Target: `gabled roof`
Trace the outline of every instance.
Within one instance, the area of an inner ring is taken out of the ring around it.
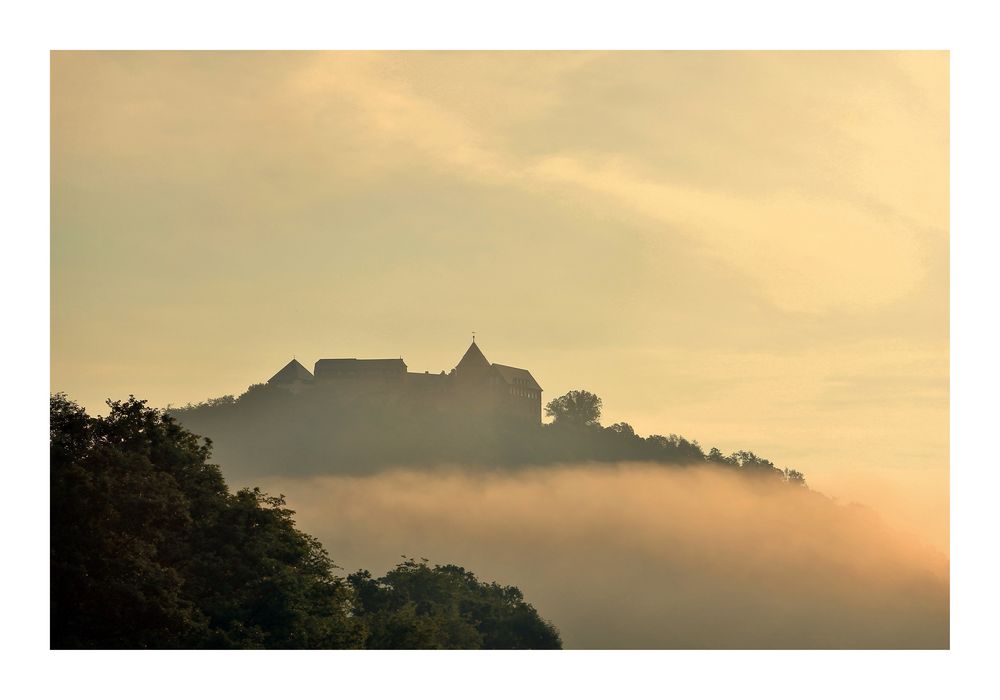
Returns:
[[[290,383],[296,381],[309,381],[313,379],[313,374],[294,358],[272,377],[268,381],[268,383]]]
[[[492,366],[501,376],[507,384],[516,384],[520,386],[524,386],[538,391],[542,391],[542,389],[535,380],[528,370],[519,368],[511,367],[494,363]]]
[[[321,359],[316,362],[314,368],[314,372],[360,372],[364,373],[371,372],[406,372],[406,365],[401,358],[387,359],[332,358],[334,359]]]
[[[474,341],[472,343],[461,359],[456,368],[460,373],[464,370],[471,370],[488,369],[490,364]]]

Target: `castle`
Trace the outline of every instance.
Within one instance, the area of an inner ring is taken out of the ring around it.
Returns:
[[[406,398],[426,407],[441,410],[455,410],[467,415],[476,415],[541,424],[541,388],[528,370],[489,362],[474,340],[456,366],[448,374],[411,373],[402,359],[361,359],[353,358],[321,359],[315,362],[313,373],[294,358],[267,381],[268,386],[282,387],[295,392],[306,390],[320,390],[381,395],[390,400]]]

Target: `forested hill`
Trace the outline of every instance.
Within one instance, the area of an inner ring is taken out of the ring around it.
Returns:
[[[601,426],[601,399],[588,391],[576,390],[550,401],[545,408],[551,423],[538,425],[482,419],[471,415],[446,415],[379,396],[347,396],[331,392],[293,393],[276,386],[256,385],[239,397],[227,396],[180,408],[168,408],[168,412],[193,433],[211,436],[216,457],[241,477],[265,474],[369,474],[386,467],[461,464],[513,469],[560,463],[643,461],[675,466],[713,465],[757,477],[804,486],[802,472],[781,468],[748,450],[726,455],[714,447],[706,453],[698,443],[675,434],[639,436],[627,422]]]

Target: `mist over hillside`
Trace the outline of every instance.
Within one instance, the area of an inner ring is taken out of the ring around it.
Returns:
[[[511,579],[558,627],[567,648],[943,648],[949,647],[949,560],[917,538],[896,530],[870,508],[839,504],[817,492],[768,480],[747,479],[726,468],[666,469],[648,463],[558,464],[545,469],[484,473],[457,466],[425,470],[400,469],[371,476],[273,477],[261,480],[269,489],[286,493],[304,528],[318,536],[345,568],[390,565],[403,553],[439,561],[462,561],[484,576]]]
[[[387,567],[403,554],[438,561],[463,561],[488,576],[513,578],[556,624],[569,648],[947,648],[949,644],[949,565],[947,557],[912,535],[897,530],[870,507],[843,504],[805,487],[804,475],[746,451],[727,455],[676,435],[639,437],[627,423],[600,426],[601,400],[587,391],[573,391],[548,403],[552,423],[538,425],[432,411],[384,396],[329,392],[295,393],[260,384],[238,398],[228,397],[173,412],[188,429],[213,435],[216,456],[231,479],[251,479],[287,496],[304,526],[319,537],[344,567]]]

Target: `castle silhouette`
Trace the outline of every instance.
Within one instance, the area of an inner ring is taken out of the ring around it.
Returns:
[[[370,359],[342,358],[317,360],[312,373],[294,358],[267,381],[268,386],[281,387],[293,392],[308,391],[328,391],[353,395],[380,396],[390,401],[403,399],[438,410],[535,423],[541,423],[541,388],[528,370],[489,362],[474,340],[453,370],[437,374],[408,372],[403,359]]]

